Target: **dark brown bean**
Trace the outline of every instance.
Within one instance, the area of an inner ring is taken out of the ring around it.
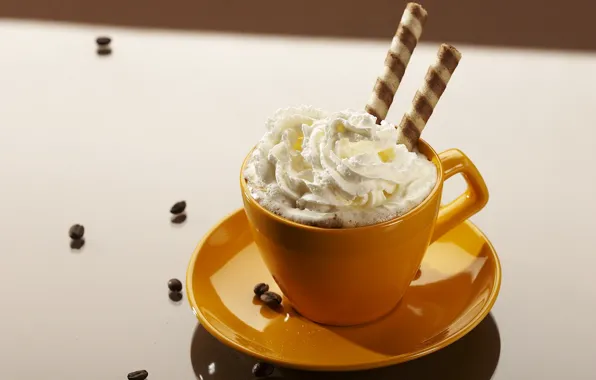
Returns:
[[[256,285],[255,284],[254,291],[255,295],[260,296],[266,292],[269,291],[269,285],[268,285],[264,283],[260,283]]]
[[[71,226],[69,230],[69,237],[72,239],[77,240],[81,239],[84,235],[85,230],[83,225],[76,224],[72,226]]]
[[[96,43],[101,46],[109,45],[111,42],[111,38],[106,36],[101,36],[96,38]]]
[[[280,305],[282,301],[282,297],[278,294],[274,292],[268,291],[267,291],[260,296],[261,301],[265,303],[267,306],[272,307],[276,307]]]
[[[181,281],[175,278],[168,280],[168,288],[173,292],[181,292],[183,288]]]
[[[170,212],[173,214],[180,214],[185,211],[186,206],[186,202],[184,201],[180,201],[176,203],[171,207]]]
[[[148,372],[145,370],[138,370],[140,371],[135,371],[128,374],[127,376],[128,380],[145,380],[148,376]]]
[[[269,376],[273,374],[275,367],[271,364],[263,362],[257,362],[253,367],[252,372],[255,377],[261,378]]]

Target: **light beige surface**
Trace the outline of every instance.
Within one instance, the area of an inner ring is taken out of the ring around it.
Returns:
[[[388,43],[250,37],[234,35],[164,33],[44,24],[4,23],[0,23],[0,376],[5,380],[35,379],[120,379],[133,370],[147,368],[152,379],[249,378],[250,359],[220,347],[199,329],[186,301],[174,305],[167,297],[166,281],[172,277],[183,278],[190,253],[204,232],[216,221],[241,205],[237,181],[241,159],[263,132],[263,120],[281,106],[308,103],[331,110],[363,107],[385,56]],[[501,293],[493,314],[500,332],[501,353],[494,379],[592,379],[595,370],[596,250],[591,225],[596,211],[594,158],[596,86],[595,55],[487,49],[459,45],[463,58],[423,135],[437,150],[458,146],[474,160],[492,191],[488,207],[473,219],[492,240],[501,257],[504,275]],[[397,123],[434,58],[437,45],[418,46],[388,117]],[[85,224],[87,243],[81,252],[70,252],[67,231],[72,223]],[[174,227],[169,224],[169,207],[177,200],[187,199],[189,218],[185,225]],[[114,37],[112,57],[95,56],[94,37],[105,32]],[[451,184],[446,191],[451,198],[462,188]]]

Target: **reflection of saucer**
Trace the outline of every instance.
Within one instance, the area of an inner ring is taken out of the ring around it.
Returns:
[[[192,256],[187,273],[187,294],[193,310],[205,328],[225,344],[258,358],[287,367],[317,370],[350,370],[380,367],[410,360],[428,354],[446,346],[462,337],[477,325],[488,313],[496,299],[500,284],[500,265],[495,251],[484,235],[469,222],[460,225],[429,247],[422,264],[420,277],[414,281],[400,305],[386,317],[374,323],[355,327],[337,327],[321,326],[298,315],[286,304],[282,310],[272,311],[253,299],[253,286],[260,282],[268,282],[274,291],[280,292],[263,263],[250,233],[243,210],[239,210],[222,221],[203,239]]]
[[[400,379],[411,380],[491,380],[499,362],[501,345],[498,327],[490,313],[479,325],[463,338],[434,354],[402,364],[364,371],[338,372],[316,372],[282,368],[278,368],[268,380],[280,379],[295,380],[392,380]],[[191,342],[190,353],[191,363],[197,379],[217,379],[228,380],[249,379],[251,370],[257,360],[222,344],[210,335],[201,325],[197,325]]]

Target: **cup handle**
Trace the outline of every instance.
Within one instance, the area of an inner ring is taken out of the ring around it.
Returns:
[[[485,206],[488,201],[489,195],[487,187],[484,180],[476,167],[468,157],[464,153],[457,149],[449,149],[439,154],[439,158],[442,164],[444,181],[456,174],[461,173],[467,184],[467,188],[465,192],[449,203],[440,207],[434,231],[431,242],[435,241],[443,235],[479,211]]]

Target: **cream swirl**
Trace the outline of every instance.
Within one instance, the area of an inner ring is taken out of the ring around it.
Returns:
[[[426,198],[436,183],[437,176],[436,167],[421,154],[408,151],[405,146],[396,144],[397,131],[394,125],[384,121],[379,126],[375,122],[375,118],[367,113],[349,110],[330,114],[310,107],[280,109],[267,123],[267,132],[255,148],[244,172],[251,195],[265,207],[272,211],[297,222],[325,227],[351,227],[371,224],[386,220],[405,213]]]

